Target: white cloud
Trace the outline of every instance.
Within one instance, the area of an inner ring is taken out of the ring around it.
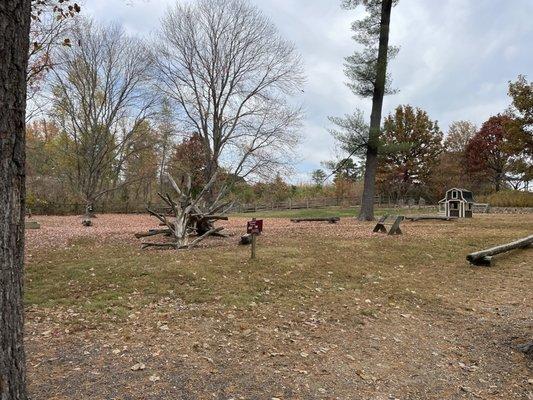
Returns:
[[[479,125],[491,115],[503,111],[509,103],[507,96],[507,82],[533,69],[530,44],[533,40],[533,24],[529,23],[533,11],[533,0],[503,0],[481,1],[449,0],[436,1],[418,0],[402,0],[393,11],[391,26],[391,43],[401,47],[400,53],[390,66],[395,85],[401,93],[385,98],[384,113],[390,112],[398,104],[408,103],[426,109],[431,117],[438,120],[445,131],[452,120],[469,119]],[[303,140],[299,150],[301,160],[297,166],[296,180],[309,176],[310,171],[320,167],[320,161],[330,158],[333,153],[333,142],[327,130],[329,123],[326,116],[350,113],[361,107],[369,118],[370,100],[357,98],[344,84],[343,58],[351,54],[358,45],[351,39],[350,22],[362,12],[340,10],[340,0],[252,0],[278,27],[283,36],[293,42],[303,56],[307,77],[307,83],[301,99],[307,114],[302,131]],[[119,21],[131,34],[148,35],[157,29],[159,21],[174,0],[87,0],[82,11],[102,22]]]

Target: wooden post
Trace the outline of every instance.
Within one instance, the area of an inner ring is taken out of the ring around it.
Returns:
[[[251,249],[251,258],[252,260],[256,259],[256,241],[257,235],[254,233],[252,233],[251,236],[252,236]]]
[[[256,233],[252,231],[251,234],[251,258],[253,261],[256,257]],[[256,218],[252,218],[252,221],[256,221]]]

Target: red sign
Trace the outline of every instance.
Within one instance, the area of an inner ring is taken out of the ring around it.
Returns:
[[[247,233],[250,234],[259,234],[262,232],[263,228],[263,220],[257,220],[253,219],[255,220],[249,221],[247,223]]]

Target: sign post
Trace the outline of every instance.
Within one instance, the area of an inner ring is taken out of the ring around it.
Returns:
[[[263,220],[257,220],[253,217],[252,221],[248,221],[247,224],[247,233],[251,235],[252,238],[251,243],[251,259],[255,259],[256,257],[256,241],[257,235],[258,235],[262,232],[263,224]]]
[[[255,259],[256,257],[256,247],[257,235],[254,233],[252,233],[251,253],[251,259]]]

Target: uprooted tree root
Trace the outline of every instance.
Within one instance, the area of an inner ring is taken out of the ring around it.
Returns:
[[[170,209],[170,217],[166,215],[147,208],[148,212],[159,220],[161,225],[167,228],[152,229],[147,232],[134,234],[138,239],[159,235],[170,237],[172,241],[159,243],[147,242],[142,242],[142,248],[154,247],[176,249],[191,249],[210,236],[216,236],[227,237],[220,232],[225,228],[214,226],[215,221],[229,219],[224,214],[231,207],[230,203],[220,201],[225,190],[221,190],[219,197],[207,208],[203,199],[213,186],[216,179],[216,174],[195,198],[192,193],[192,183],[191,176],[187,175],[185,181],[185,190],[181,189],[170,175],[165,174],[177,194],[177,201],[173,200],[169,194],[163,195],[159,192],[158,195]],[[194,240],[190,241],[190,237],[195,235]]]

